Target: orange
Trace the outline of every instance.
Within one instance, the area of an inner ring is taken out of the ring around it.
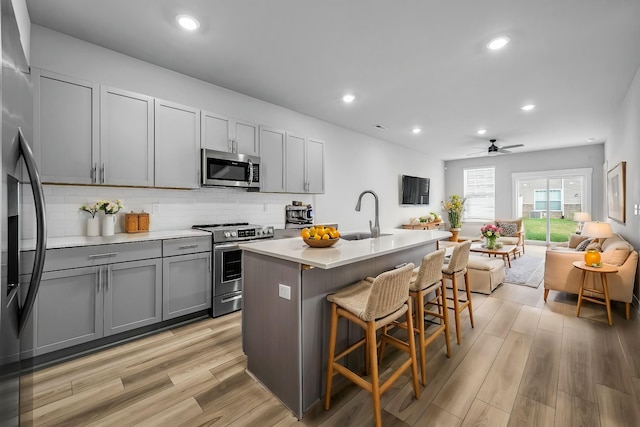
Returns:
[[[322,240],[329,240],[330,236],[329,234],[325,234],[322,236]]]
[[[306,239],[310,238],[310,234],[308,229],[303,229],[301,232],[301,237],[305,239]]]
[[[314,236],[316,233],[316,229],[315,227],[311,227],[309,230],[311,236]]]
[[[320,236],[322,235],[316,234],[315,233],[314,240],[321,240],[322,237]]]

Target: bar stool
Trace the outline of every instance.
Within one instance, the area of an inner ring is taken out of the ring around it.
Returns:
[[[443,281],[446,289],[446,280],[451,280],[452,284],[452,291],[453,297],[447,297],[452,301],[455,320],[457,344],[461,344],[460,313],[467,307],[472,329],[474,326],[471,297],[467,267],[470,251],[471,241],[467,240],[454,246],[452,254],[448,263],[443,264],[442,269]],[[464,286],[466,293],[466,299],[460,299],[458,292],[458,276],[463,275]]]
[[[447,358],[451,356],[448,313],[446,293],[441,269],[443,264],[446,250],[441,249],[424,256],[419,269],[415,270],[410,283],[409,293],[412,298],[416,316],[416,331],[418,335],[418,344],[420,352],[420,360],[422,379],[422,384],[426,386],[426,347],[433,342],[440,334],[444,332]],[[425,333],[425,316],[431,316],[440,319],[438,327],[426,338]],[[425,306],[425,299],[431,292],[435,292],[435,299],[426,302]],[[436,305],[437,312],[425,307]]]
[[[330,409],[331,390],[334,371],[340,374],[372,394],[375,422],[375,426],[381,426],[381,418],[380,395],[390,388],[393,383],[411,366],[412,371],[414,395],[418,399],[420,393],[418,379],[416,351],[412,319],[411,300],[409,296],[409,284],[414,264],[408,264],[402,267],[381,273],[372,281],[364,279],[326,297],[331,304],[331,316],[325,403],[325,410]],[[396,369],[382,385],[379,380],[377,346],[377,331],[402,316],[405,315],[408,333],[408,343],[387,334],[383,331],[380,337],[381,342],[387,342],[408,353],[411,357]],[[336,355],[337,326],[340,317],[344,317],[362,328],[366,332],[364,337],[343,351]],[[370,370],[371,383],[337,361],[365,344],[365,364],[368,375]]]

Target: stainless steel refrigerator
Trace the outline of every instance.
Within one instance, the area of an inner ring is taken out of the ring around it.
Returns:
[[[2,201],[2,212],[0,232],[1,255],[0,274],[1,278],[0,299],[0,426],[18,426],[20,421],[20,377],[30,370],[21,357],[21,343],[20,338],[31,312],[39,287],[44,261],[46,241],[44,198],[36,166],[29,141],[33,133],[32,125],[33,109],[32,86],[29,70],[22,46],[11,0],[1,0],[2,75],[0,93],[2,104],[2,145],[0,174],[2,178],[0,197]],[[33,266],[26,271],[20,271],[21,202],[23,195],[34,199],[34,204],[24,204],[30,207],[35,205],[36,241],[36,258]],[[29,277],[22,285],[19,279]],[[32,191],[25,191],[28,185]]]

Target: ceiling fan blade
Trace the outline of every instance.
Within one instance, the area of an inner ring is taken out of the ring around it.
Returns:
[[[479,156],[487,153],[486,152],[484,149],[483,151],[476,152],[474,153],[470,153],[466,155],[468,156]]]
[[[500,153],[507,154],[511,154],[512,152],[513,151],[506,150],[503,148],[499,148],[498,151]]]
[[[523,144],[514,144],[516,145],[511,145],[500,147],[500,149],[508,149],[522,147],[525,145]]]

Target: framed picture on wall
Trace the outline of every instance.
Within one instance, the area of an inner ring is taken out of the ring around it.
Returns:
[[[607,199],[608,217],[618,222],[625,223],[625,193],[626,171],[626,162],[623,161],[618,164],[607,172]]]

